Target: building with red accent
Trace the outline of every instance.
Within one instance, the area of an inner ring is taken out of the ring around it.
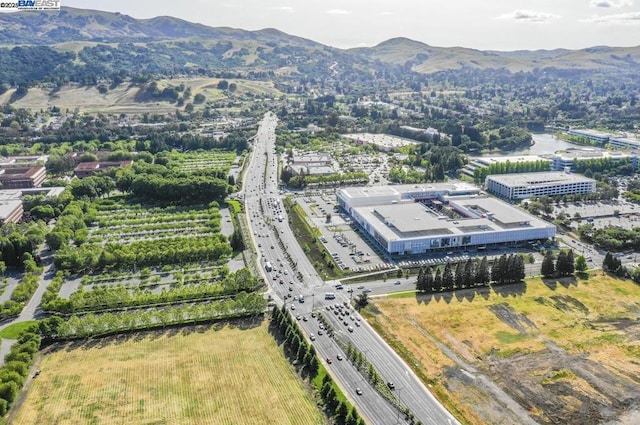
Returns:
[[[0,183],[4,189],[13,189],[36,188],[41,186],[46,177],[46,171],[45,167],[39,166],[32,167],[8,167],[0,169]]]
[[[134,161],[128,160],[126,161],[110,161],[88,162],[84,162],[79,164],[74,170],[74,174],[79,178],[91,177],[94,173],[106,170],[106,169],[118,167],[125,167],[133,164]]]

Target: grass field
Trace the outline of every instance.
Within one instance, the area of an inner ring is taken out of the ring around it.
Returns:
[[[124,83],[104,94],[100,93],[96,87],[89,87],[70,85],[64,86],[53,94],[50,89],[37,87],[30,88],[26,96],[14,103],[13,107],[35,110],[57,106],[63,110],[67,109],[90,113],[117,113],[134,114],[146,112],[165,113],[174,112],[176,108],[175,102],[158,101],[148,102],[137,102],[135,99],[139,86]],[[163,79],[156,81],[161,87],[170,84],[176,86],[182,84],[191,88],[193,97],[199,93],[205,95],[207,101],[214,101],[227,98],[227,93],[216,89],[219,78],[195,77],[193,78],[185,78]],[[236,96],[250,95],[276,97],[282,93],[274,87],[273,82],[265,82],[237,79],[231,79],[227,81],[236,83],[237,87]],[[0,96],[0,103],[7,103],[14,90],[10,90]],[[200,106],[196,105],[196,109]]]
[[[632,282],[599,275],[586,280],[543,281],[534,278],[523,284],[494,289],[461,291],[433,296],[409,294],[376,299],[372,307],[369,319],[410,363],[418,365],[417,372],[465,423],[507,423],[499,410],[506,411],[503,405],[491,404],[492,394],[471,377],[459,374],[462,369],[487,376],[495,382],[537,421],[559,423],[601,423],[603,412],[589,407],[600,403],[615,412],[614,417],[623,413],[630,394],[639,394],[640,358],[640,287]]]
[[[281,353],[264,324],[244,330],[230,325],[219,328],[190,328],[193,332],[185,333],[180,329],[158,333],[147,333],[125,338],[109,338],[81,346],[67,345],[44,357],[39,367],[43,373],[32,383],[25,400],[10,423],[20,424],[226,424],[230,425],[279,424],[324,424],[325,420],[293,370]]]

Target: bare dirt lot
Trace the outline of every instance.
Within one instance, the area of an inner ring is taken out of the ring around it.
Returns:
[[[632,282],[610,278],[600,274],[585,280],[545,281],[534,279],[521,284],[477,291],[459,291],[455,294],[392,296],[375,300],[371,310],[370,320],[416,368],[438,396],[464,424],[631,424],[640,421],[640,287]]]

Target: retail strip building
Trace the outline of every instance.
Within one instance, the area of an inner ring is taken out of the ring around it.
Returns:
[[[355,224],[388,255],[398,255],[421,254],[439,251],[451,251],[474,248],[483,249],[489,246],[546,240],[556,235],[555,227],[500,200],[483,195],[477,187],[463,182],[455,183],[361,187],[342,188],[337,193],[338,203],[350,216]]]

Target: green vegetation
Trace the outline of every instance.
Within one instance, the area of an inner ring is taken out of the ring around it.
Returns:
[[[348,424],[359,425],[364,423],[354,408],[328,374],[318,359],[317,354],[313,346],[307,342],[300,328],[284,305],[281,309],[273,306],[270,324],[270,330],[277,342],[282,344],[285,355],[296,365],[299,373],[310,380],[323,406],[327,416],[332,417],[336,424]],[[327,331],[327,338],[331,332]]]
[[[493,163],[486,167],[479,167],[474,170],[474,182],[478,184],[482,184],[488,175],[499,174],[522,173],[550,171],[551,162],[539,160],[540,161],[512,162],[508,161],[504,162]]]
[[[289,223],[296,238],[314,266],[319,274],[327,278],[335,278],[342,277],[342,273],[326,250],[324,246],[320,241],[316,233],[307,222],[305,218],[306,215],[300,206],[289,198],[285,198],[284,203],[289,219]]]
[[[33,326],[39,323],[36,321],[26,321],[12,324],[0,331],[0,338],[9,339],[17,339],[25,332]]]

